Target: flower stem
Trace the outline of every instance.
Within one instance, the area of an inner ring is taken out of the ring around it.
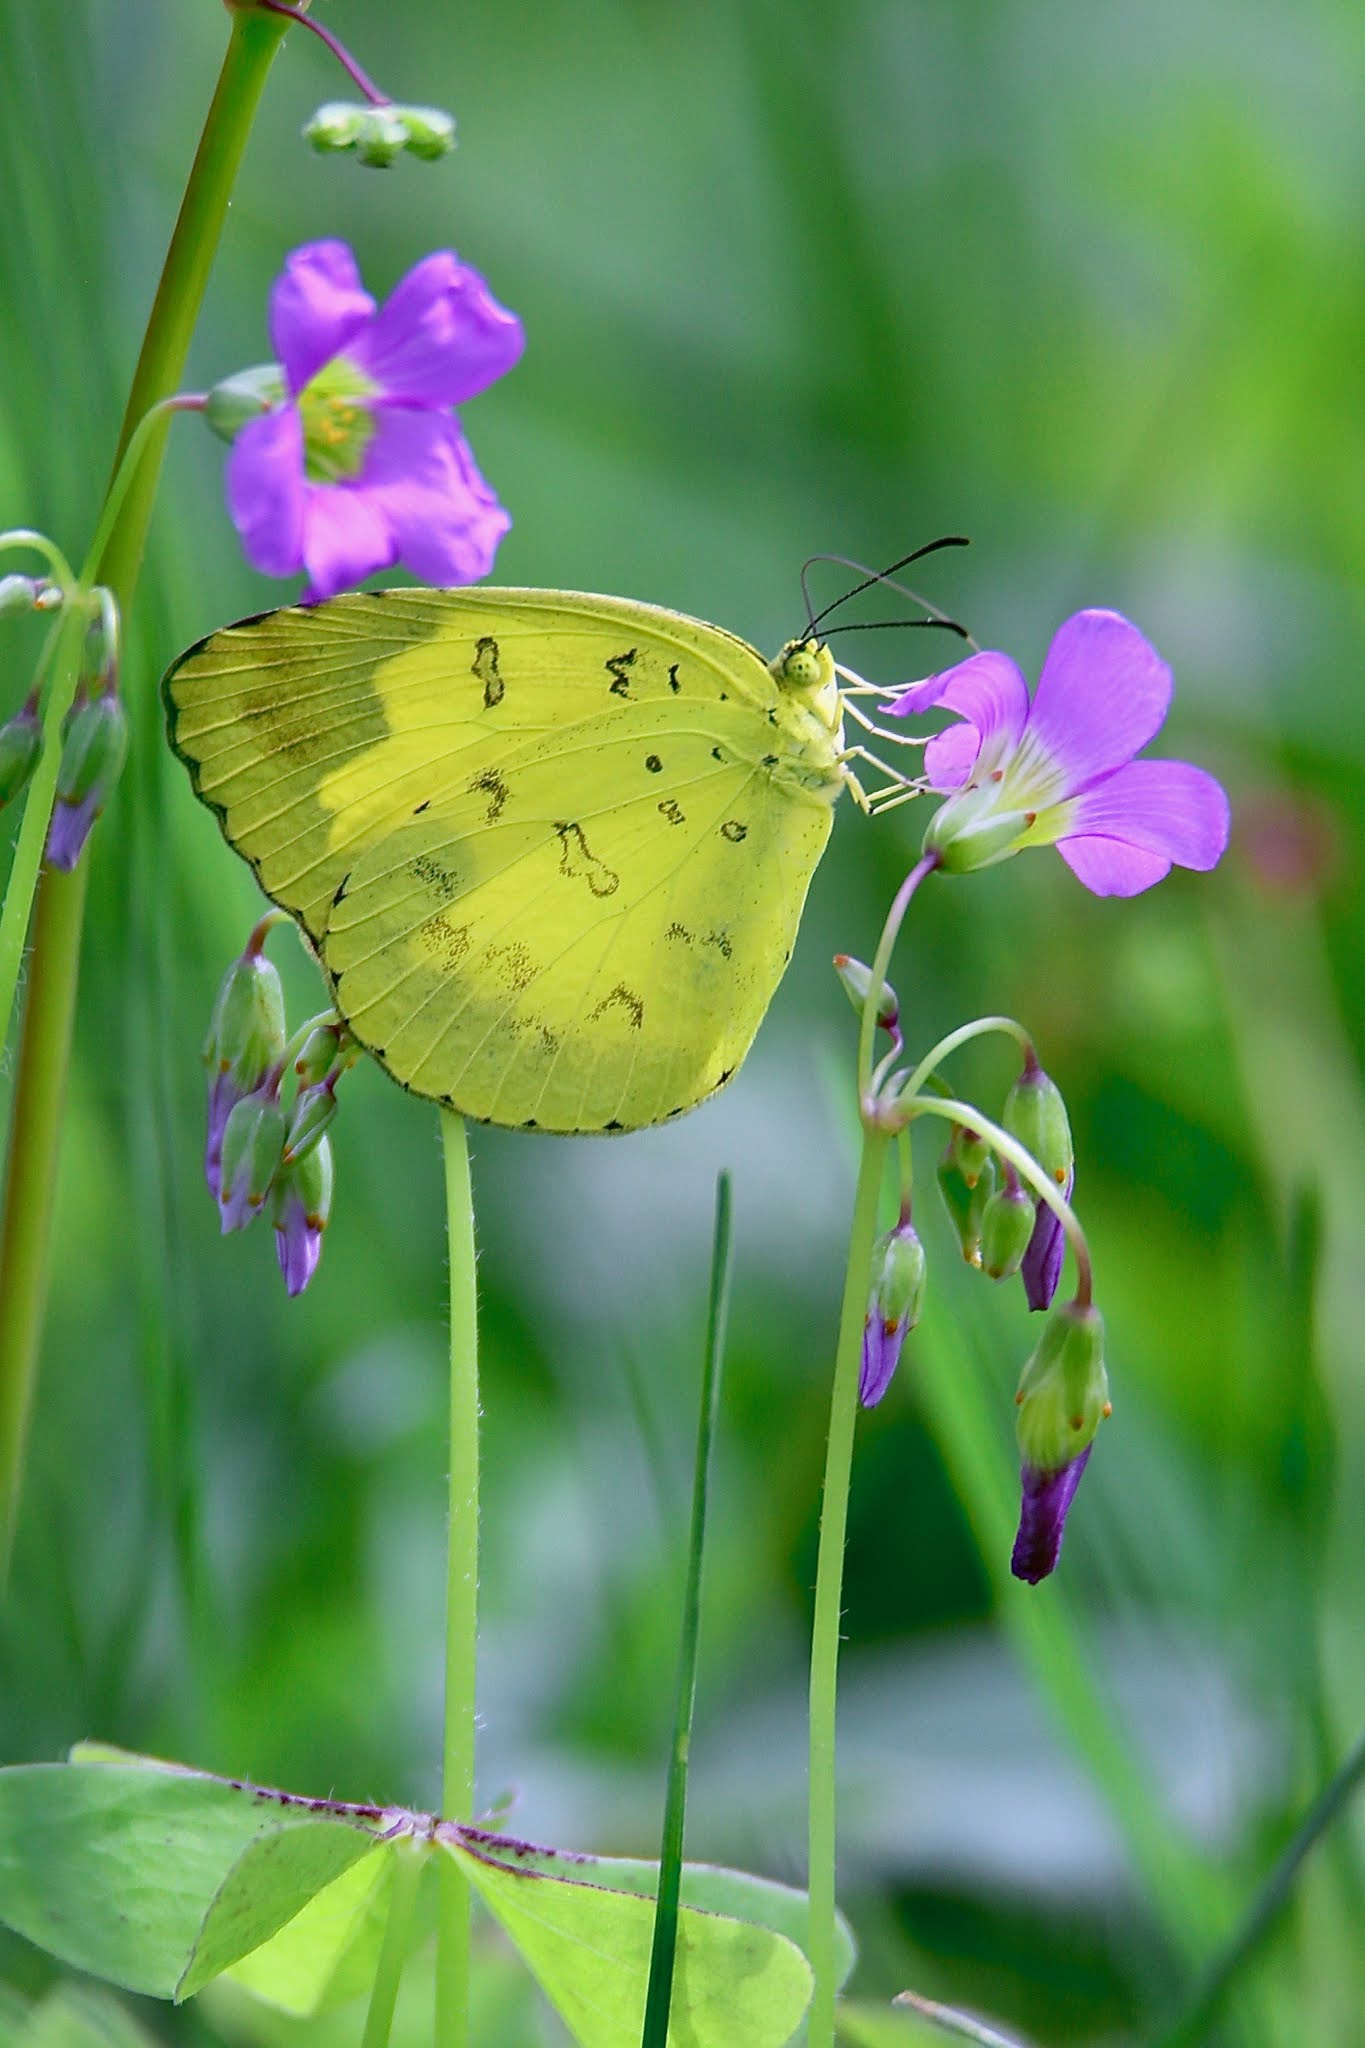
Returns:
[[[311,30],[325,45],[366,99],[374,106],[392,105],[391,99],[380,91],[335,35],[317,20],[282,0],[259,0],[259,4],[267,11]]]
[[[997,1152],[1053,1211],[1062,1226],[1076,1262],[1078,1279],[1076,1301],[1079,1307],[1090,1307],[1093,1294],[1093,1269],[1086,1235],[1073,1209],[1057,1185],[1019,1141],[990,1120],[983,1117],[973,1105],[948,1097],[920,1097],[912,1101],[902,1098],[901,1107],[907,1116],[934,1115],[972,1129]]]
[[[474,1789],[479,1519],[479,1407],[476,1260],[469,1158],[464,1122],[457,1114],[441,1112],[445,1164],[450,1298],[449,1466],[444,1731],[441,1811],[444,1819],[468,1823],[474,1819]],[[436,1986],[436,2037],[442,2048],[464,2048],[468,2038],[468,1991],[470,1948],[470,1892],[457,1858],[443,1857],[440,1864]]]
[[[662,1835],[659,1880],[641,2048],[666,2048],[674,1973],[692,1720],[695,1700],[699,1641],[702,1573],[713,1443],[716,1433],[728,1311],[731,1258],[731,1181],[728,1171],[718,1176],[708,1311],[684,1601],[675,1718]]]
[[[51,1222],[87,885],[88,855],[70,875],[45,868],[38,884],[33,922],[31,967],[18,1065],[0,1237],[0,1418],[5,1450],[0,1462],[0,1590],[8,1573],[46,1303]],[[204,126],[152,308],[119,437],[110,492],[124,488],[123,501],[108,527],[101,517],[101,547],[94,573],[112,592],[124,618],[129,614],[159,478],[163,439],[149,428],[146,454],[123,488],[119,482],[123,458],[145,414],[172,392],[180,376],[257,103],[285,25],[263,12],[235,12],[220,78]]]
[[[426,1860],[425,1845],[399,1843],[392,1848],[393,1868],[384,1933],[368,2004],[361,2048],[387,2048],[400,1983],[409,1948],[415,1904]]]
[[[857,1183],[835,1365],[822,1501],[813,1622],[809,1698],[809,1920],[808,1951],[815,1979],[807,2036],[809,2048],[832,2048],[837,1980],[836,1913],[836,1707],[844,1555],[863,1327],[866,1313],[869,1270],[889,1136],[881,1130],[866,1129]],[[878,991],[887,961],[880,951],[872,985]]]
[[[919,885],[938,864],[938,855],[930,853],[922,857],[905,877],[889,911],[872,965],[868,997],[864,1003],[860,1033],[858,1059],[859,1094],[865,1116],[867,1112],[873,1065],[872,1056],[878,1005],[897,937],[910,903]]]
[[[936,1043],[922,1058],[905,1084],[902,1097],[912,1098],[918,1095],[928,1077],[955,1051],[965,1044],[983,1035],[998,1033],[1012,1037],[1026,1058],[1033,1052],[1033,1042],[1026,1029],[1014,1019],[1004,1016],[988,1016],[959,1027]]]
[[[74,575],[62,551],[45,535],[35,529],[17,528],[0,533],[0,550],[23,549],[41,553],[47,561],[54,582],[64,591],[69,591],[75,583]]]

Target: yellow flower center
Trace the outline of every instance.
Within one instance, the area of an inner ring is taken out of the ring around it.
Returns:
[[[348,480],[359,475],[376,423],[367,401],[378,388],[342,355],[329,361],[303,388],[297,400],[303,428],[305,473],[309,482],[325,484]]]

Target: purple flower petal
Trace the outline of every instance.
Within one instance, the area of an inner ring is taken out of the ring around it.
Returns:
[[[378,385],[381,397],[431,408],[466,402],[512,368],[524,350],[524,333],[520,321],[493,298],[483,278],[449,252],[436,252],[418,263],[399,283],[368,327],[346,350],[348,357]]]
[[[271,291],[269,324],[273,346],[284,369],[290,393],[296,396],[313,375],[363,329],[375,310],[375,301],[363,288],[351,249],[341,240],[329,239],[304,245],[292,251]]]
[[[360,489],[384,515],[399,557],[422,581],[434,584],[466,584],[484,577],[491,568],[499,543],[512,521],[480,473],[456,423],[445,414],[376,407],[376,430],[367,451]]]
[[[925,754],[925,771],[934,788],[946,792],[965,784],[978,760],[984,773],[1001,764],[1017,745],[1029,714],[1028,685],[1015,663],[999,651],[984,651],[908,691],[887,707],[892,715],[908,715],[939,706],[959,713],[967,725],[953,728],[929,742]]]
[[[1066,1247],[1065,1232],[1059,1219],[1049,1204],[1040,1199],[1036,1201],[1034,1227],[1020,1267],[1021,1277],[1029,1309],[1037,1311],[1049,1308],[1059,1285]],[[1063,1192],[1069,1202],[1074,1188],[1074,1169],[1067,1177]]]
[[[1132,897],[1160,881],[1170,872],[1171,862],[1166,857],[1118,840],[1089,836],[1074,836],[1057,840],[1057,849],[1079,880],[1096,896]]]
[[[1068,838],[1079,836],[1119,840],[1191,869],[1206,871],[1215,866],[1226,849],[1229,830],[1229,805],[1223,787],[1202,769],[1179,761],[1143,760],[1128,763],[1077,797],[1070,807]]]
[[[1066,1518],[1092,1447],[1088,1446],[1081,1454],[1057,1471],[1043,1471],[1025,1463],[1021,1472],[1022,1496],[1020,1520],[1011,1558],[1012,1575],[1034,1585],[1054,1571],[1059,1559]]]
[[[301,1200],[292,1194],[285,1207],[282,1219],[275,1226],[277,1254],[288,1297],[293,1298],[305,1290],[317,1270],[322,1244],[322,1230],[309,1220]]]
[[[896,1369],[906,1333],[904,1321],[888,1323],[881,1314],[874,1312],[865,1319],[859,1386],[859,1402],[866,1409],[878,1404],[886,1393]]]
[[[277,576],[293,575],[303,566],[305,509],[302,423],[296,407],[289,405],[244,427],[231,447],[227,465],[227,490],[230,514],[239,532],[247,559],[262,573]]]
[[[309,583],[306,602],[324,599],[359,583],[377,571],[391,566],[399,554],[392,526],[375,494],[356,484],[306,485],[303,552]]]
[[[1029,739],[1058,765],[1065,783],[1059,794],[1072,795],[1131,760],[1163,723],[1173,689],[1171,671],[1137,629],[1121,615],[1107,610],[1084,610],[1061,625],[1048,650],[1029,719]]]
[[[44,855],[47,865],[61,872],[70,873],[75,868],[99,813],[99,800],[103,792],[98,786],[77,804],[58,799],[52,811]]]

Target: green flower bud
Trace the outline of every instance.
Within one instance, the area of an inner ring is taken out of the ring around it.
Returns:
[[[270,1083],[238,1101],[228,1115],[222,1140],[219,1206],[223,1233],[246,1227],[260,1211],[280,1169],[285,1133],[284,1115]]]
[[[283,371],[277,363],[265,363],[237,372],[214,385],[207,395],[203,416],[209,427],[225,442],[232,443],[244,426],[281,406],[287,397]]]
[[[314,1026],[305,1040],[294,1062],[294,1070],[302,1088],[313,1087],[325,1079],[339,1063],[340,1050],[345,1034],[343,1026],[338,1021]]]
[[[420,106],[404,106],[395,110],[401,115],[406,127],[408,152],[422,161],[435,161],[454,150],[456,141],[456,126],[454,117],[443,109]]]
[[[871,969],[862,962],[851,956],[840,954],[833,957],[833,966],[853,1008],[861,1015],[868,994],[871,988]],[[877,1024],[888,1031],[895,1031],[898,1023],[898,1001],[894,990],[889,983],[883,982],[877,1007]]]
[[[336,1115],[335,1076],[330,1076],[319,1084],[301,1090],[296,1100],[284,1149],[284,1163],[289,1167],[305,1156],[316,1146]]]
[[[1074,1149],[1064,1100],[1053,1082],[1031,1054],[1022,1072],[1008,1093],[1002,1114],[1003,1124],[1059,1186],[1065,1186],[1074,1169]]]
[[[408,133],[404,120],[396,109],[387,106],[368,109],[357,127],[355,149],[359,161],[371,167],[388,168],[407,145]]]
[[[969,1189],[974,1189],[992,1156],[990,1146],[976,1131],[963,1126],[953,1126],[950,1145],[959,1170]]]
[[[985,1208],[996,1189],[997,1173],[994,1158],[988,1156],[973,1187],[968,1184],[957,1162],[954,1145],[951,1140],[937,1168],[938,1183],[947,1214],[957,1236],[966,1262],[979,1268],[982,1262],[981,1237]]]
[[[354,146],[361,126],[369,111],[367,105],[341,102],[329,102],[318,107],[303,127],[302,135],[318,153],[334,153],[349,150]]]
[[[1070,1302],[1051,1310],[1034,1352],[1021,1372],[1018,1393],[1017,1436],[1024,1464],[1038,1472],[1057,1472],[1077,1459],[1093,1441],[1102,1419],[1110,1413],[1108,1380],[1104,1362],[1104,1331],[1102,1315],[1092,1306]]]
[[[206,1061],[214,1071],[231,1077],[240,1093],[252,1093],[284,1057],[286,1037],[284,994],[278,971],[262,952],[250,946],[233,962],[220,986],[205,1051]]]
[[[1000,1187],[987,1201],[982,1212],[980,1246],[982,1270],[993,1279],[1009,1277],[1019,1270],[1035,1226],[1035,1203],[1017,1182]]]
[[[41,594],[49,587],[43,580],[20,574],[7,574],[0,577],[0,617],[31,612],[37,605]]]
[[[62,872],[73,871],[93,825],[102,812],[122,770],[128,743],[127,719],[120,701],[112,691],[104,690],[97,697],[78,699],[64,725],[63,748],[57,776],[56,797],[44,854],[49,865]]]
[[[926,1254],[908,1218],[878,1240],[872,1252],[868,1308],[865,1318],[859,1391],[860,1404],[868,1408],[880,1402],[893,1376],[905,1336],[915,1327],[921,1315],[926,1273]]]
[[[43,743],[43,729],[34,700],[30,698],[13,717],[0,728],[0,806],[10,803],[26,786],[41,756]]]
[[[288,1294],[293,1298],[307,1287],[317,1267],[323,1234],[330,1212],[333,1184],[333,1167],[330,1141],[324,1136],[291,1166],[284,1168],[274,1187],[274,1220],[278,1258]]]

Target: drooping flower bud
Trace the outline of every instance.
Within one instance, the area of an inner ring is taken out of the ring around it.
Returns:
[[[1039,1311],[1050,1307],[1060,1281],[1066,1247],[1065,1230],[1051,1205],[1039,1199],[1036,1204],[1033,1228],[1020,1268],[1021,1277],[1030,1310]],[[1070,1202],[1074,1186],[1074,1171],[1068,1174],[1062,1192]]]
[[[307,1287],[318,1265],[323,1232],[329,1217],[333,1186],[333,1163],[330,1141],[322,1135],[312,1148],[283,1169],[275,1184],[273,1203],[277,1253],[288,1296],[295,1297]]]
[[[1059,1186],[1064,1186],[1073,1169],[1074,1151],[1066,1106],[1059,1090],[1030,1051],[1022,1071],[1007,1095],[1002,1114],[1003,1124]]]
[[[1054,1570],[1059,1557],[1066,1516],[1101,1420],[1110,1412],[1102,1317],[1092,1305],[1071,1302],[1053,1310],[1019,1381],[1017,1433],[1021,1455],[1023,1496],[1020,1522],[1011,1562],[1013,1574],[1034,1584]]]
[[[871,968],[850,955],[838,954],[833,957],[834,968],[853,1008],[861,1015],[872,984]],[[877,1006],[876,1019],[878,1026],[892,1032],[897,1031],[899,1019],[898,999],[894,990],[889,983],[883,981]]]
[[[961,1246],[964,1259],[970,1265],[980,1268],[982,1223],[986,1206],[996,1189],[997,1173],[993,1156],[987,1156],[974,1185],[969,1185],[958,1163],[955,1145],[952,1138],[938,1165],[937,1178],[945,1208]]]
[[[306,1156],[319,1143],[335,1116],[337,1107],[335,1091],[337,1075],[331,1073],[318,1084],[301,1089],[296,1099],[284,1148],[284,1163],[288,1168]]]
[[[12,801],[28,784],[42,754],[43,730],[35,696],[31,697],[0,729],[0,808]]]
[[[260,1211],[280,1169],[286,1124],[272,1077],[261,1088],[235,1102],[227,1118],[221,1144],[220,1217],[223,1234],[247,1227]]]
[[[39,608],[48,590],[54,588],[45,578],[36,578],[21,574],[9,573],[0,577],[0,617],[27,613]]]
[[[73,871],[93,825],[101,813],[121,773],[128,745],[127,719],[120,700],[111,688],[102,688],[99,694],[78,703],[65,729],[62,755],[57,777],[56,800],[49,829],[45,856],[49,865],[65,873]]]
[[[390,102],[380,106],[336,101],[321,105],[304,125],[303,136],[319,153],[339,153],[354,150],[360,161],[374,167],[388,167],[403,150],[422,160],[435,161],[455,148],[456,130],[454,117],[443,109]]]
[[[950,1135],[950,1147],[959,1172],[969,1189],[975,1189],[991,1156],[991,1149],[986,1140],[975,1130],[955,1124]]]
[[[280,407],[285,402],[286,390],[283,369],[274,362],[248,367],[220,381],[208,391],[203,413],[206,424],[223,440],[231,444],[245,426]]]
[[[205,1169],[209,1190],[217,1200],[221,1191],[223,1142],[227,1122],[236,1104],[258,1090],[269,1076],[273,1079],[285,1050],[285,1016],[283,990],[277,971],[263,953],[264,933],[258,926],[242,955],[230,967],[219,990],[204,1055],[209,1071],[208,1122]]]
[[[926,1274],[924,1249],[908,1217],[875,1243],[871,1261],[869,1302],[864,1326],[859,1398],[863,1407],[873,1407],[882,1399],[892,1379],[906,1335],[914,1328],[921,1314]]]
[[[1005,1182],[986,1202],[982,1214],[980,1247],[982,1269],[990,1278],[999,1280],[1019,1271],[1035,1227],[1035,1204],[1015,1179],[1007,1176]]]

